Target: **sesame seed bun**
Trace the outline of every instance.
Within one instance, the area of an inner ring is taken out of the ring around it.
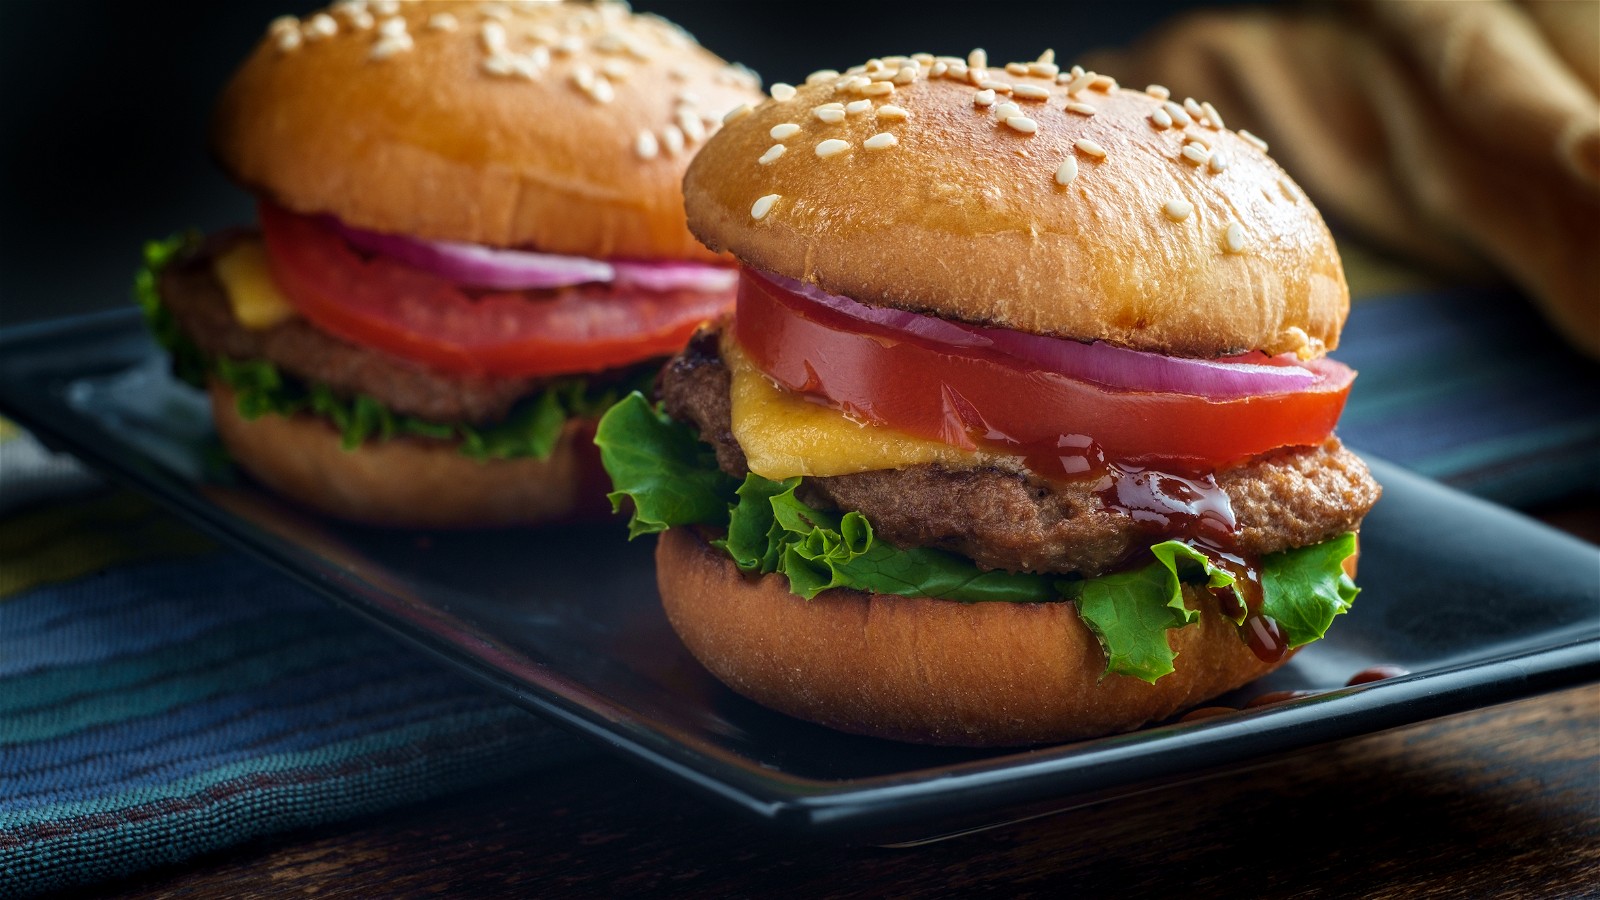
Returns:
[[[685,229],[679,185],[689,156],[731,107],[759,99],[753,76],[707,52],[674,25],[614,3],[471,4],[426,1],[335,5],[329,12],[277,20],[225,89],[214,121],[213,146],[220,163],[241,183],[298,213],[328,213],[366,230],[575,255],[653,259],[711,259]]]
[[[240,416],[234,391],[217,382],[209,390],[215,429],[234,460],[265,486],[313,510],[347,520],[378,526],[420,528],[475,528],[545,523],[604,513],[604,475],[592,442],[594,421],[570,419],[549,459],[478,460],[462,455],[454,443],[411,438],[367,442],[355,451],[344,450],[338,433],[326,421],[311,415],[265,415],[252,420]]]
[[[847,75],[817,77],[788,100],[771,100],[723,128],[691,164],[684,184],[690,229],[712,249],[729,251],[748,265],[807,281],[866,303],[1081,340],[1097,339],[1171,355],[1214,357],[1252,349],[1316,356],[1335,346],[1348,308],[1348,291],[1336,249],[1322,218],[1303,193],[1252,139],[1198,121],[1157,127],[1164,101],[1146,92],[1117,88],[1107,79],[1074,87],[1047,74],[1017,75],[995,66],[986,76],[1004,87],[987,107],[969,78],[933,77],[926,57],[897,83],[881,80],[866,88],[836,87]],[[864,100],[872,107],[830,123],[817,118],[815,107]],[[1223,155],[1219,172],[1198,148],[1183,156],[1188,139],[1199,139]],[[1005,102],[1017,104],[1020,118],[1004,123],[994,111]],[[772,129],[786,122],[800,127],[790,136],[775,139]],[[1006,90],[1044,94],[1045,100],[1006,95]]]
[[[1151,684],[1130,677],[1104,674],[1105,656],[1072,604],[976,603],[904,598],[835,588],[809,601],[792,594],[779,574],[746,579],[728,557],[691,530],[679,528],[662,533],[656,552],[658,586],[670,622],[688,649],[710,672],[738,693],[781,712],[845,731],[900,740],[958,746],[1008,746],[1072,740],[1131,730],[1244,685],[1283,664],[1259,661],[1207,592],[1185,586],[1185,601],[1200,612],[1200,621],[1168,633],[1177,670]]]

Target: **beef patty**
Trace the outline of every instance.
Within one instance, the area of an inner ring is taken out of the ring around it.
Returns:
[[[1122,510],[1106,504],[1090,482],[1054,482],[999,468],[950,469],[939,465],[919,465],[903,469],[804,479],[802,487],[806,500],[825,507],[862,512],[879,536],[900,547],[937,547],[967,556],[983,567],[1016,571],[1100,574],[1112,569],[1151,542],[1151,532]],[[1382,492],[1361,460],[1331,437],[1320,446],[1282,449],[1215,473],[1216,485],[1228,496],[1237,525],[1236,549],[1250,557],[1318,543],[1356,529]],[[747,472],[745,456],[731,431],[730,372],[722,361],[716,332],[703,331],[663,370],[659,387],[669,415],[698,427],[702,438],[714,447],[720,468],[738,478]]]
[[[225,356],[239,361],[265,359],[286,373],[305,382],[323,383],[341,396],[369,395],[395,412],[443,423],[487,424],[504,419],[514,405],[543,388],[549,379],[507,378],[449,374],[430,370],[380,351],[356,345],[314,327],[304,319],[297,316],[267,329],[248,329],[237,320],[212,266],[213,260],[236,241],[250,237],[241,231],[209,237],[195,252],[175,260],[162,271],[157,285],[163,302],[182,330],[208,357]]]

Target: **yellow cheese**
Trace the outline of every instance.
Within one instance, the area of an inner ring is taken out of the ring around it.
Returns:
[[[731,431],[746,455],[750,471],[774,481],[796,476],[830,476],[937,463],[953,468],[977,467],[993,460],[992,454],[968,451],[940,442],[913,437],[890,428],[857,422],[839,411],[779,388],[754,366],[732,338],[723,337],[722,354],[731,374]]]
[[[264,244],[257,240],[239,240],[225,253],[215,260],[213,267],[238,321],[247,328],[257,330],[270,328],[297,314],[284,298],[270,275]]]

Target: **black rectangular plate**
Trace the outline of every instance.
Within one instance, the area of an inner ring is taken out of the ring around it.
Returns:
[[[234,472],[218,452],[201,395],[174,380],[132,310],[47,323],[0,334],[0,408],[44,440],[165,504],[199,528],[250,553],[527,707],[752,817],[810,835],[909,841],[987,825],[1244,766],[1277,754],[1594,679],[1600,672],[1600,548],[1381,462],[1369,460],[1386,493],[1362,531],[1361,597],[1329,634],[1275,674],[1220,702],[1236,705],[1269,690],[1321,690],[1314,696],[1215,718],[1048,748],[979,751],[927,748],[845,735],[769,712],[731,693],[700,668],[669,631],[655,592],[649,541],[626,542],[618,525],[424,535],[362,528],[322,520],[271,498]],[[1353,672],[1377,663],[1403,666],[1411,675],[1353,688],[1342,687]]]

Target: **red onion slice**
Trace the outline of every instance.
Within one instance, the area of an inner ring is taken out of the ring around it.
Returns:
[[[1097,341],[1089,343],[1029,334],[1009,329],[976,326],[903,311],[865,305],[846,297],[828,293],[813,285],[763,271],[760,275],[789,292],[861,322],[957,348],[996,353],[1026,362],[1033,367],[1120,390],[1179,393],[1215,399],[1228,399],[1326,388],[1341,389],[1355,374],[1337,361],[1321,359],[1305,364],[1287,356],[1270,359],[1260,354],[1248,355],[1259,361],[1245,362],[1174,357],[1120,347]]]
[[[680,290],[706,293],[732,291],[738,275],[731,267],[685,262],[604,261],[590,258],[494,248],[463,242],[433,241],[354,228],[329,217],[334,228],[353,245],[365,251],[395,259],[464,286],[501,290],[547,289],[591,283],[613,283],[655,293]]]
[[[661,292],[680,290],[714,293],[732,291],[738,280],[738,271],[731,267],[679,261],[656,262],[613,261],[617,285],[634,286],[643,290]]]

